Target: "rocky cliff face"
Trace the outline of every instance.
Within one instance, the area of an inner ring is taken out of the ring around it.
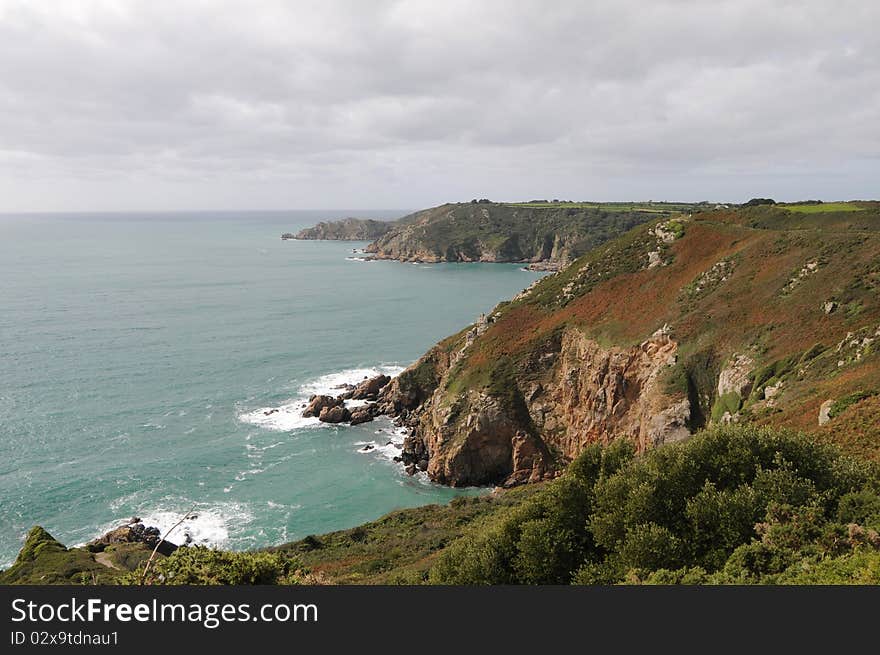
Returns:
[[[596,207],[566,206],[528,206],[498,203],[460,203],[445,205],[422,211],[402,219],[366,249],[377,258],[417,262],[546,262],[566,264],[592,247],[617,236],[634,226],[655,217],[655,214],[638,211],[609,211]]]
[[[510,485],[541,480],[555,475],[589,443],[625,436],[635,440],[641,449],[689,437],[690,406],[687,397],[666,394],[661,374],[676,362],[677,343],[661,330],[640,345],[626,348],[603,347],[574,328],[536,351],[509,382],[505,394],[493,394],[483,390],[469,390],[461,395],[450,394],[444,387],[449,377],[444,374],[434,376],[433,392],[422,388],[418,394],[427,398],[420,404],[400,400],[401,386],[390,387],[387,402],[412,409],[403,416],[412,430],[404,446],[404,462],[424,463],[430,478],[438,482],[455,486],[495,483]],[[444,360],[446,371],[464,355],[467,347]],[[411,370],[426,365],[422,361]]]
[[[385,389],[378,405],[409,428],[402,458],[411,468],[425,470],[433,481],[456,486],[483,484],[513,485],[553,477],[589,443],[620,437],[631,439],[640,451],[685,438],[710,423],[753,423],[813,430],[865,423],[837,416],[831,409],[871,402],[880,370],[880,352],[874,343],[880,332],[880,205],[863,203],[857,236],[850,217],[829,215],[806,228],[785,209],[766,207],[684,214],[640,227],[590,252],[559,272],[546,277],[460,333],[439,344]],[[865,441],[848,428],[832,437],[844,445]],[[828,310],[830,301],[848,311]]]
[[[368,219],[346,218],[338,221],[322,222],[313,227],[302,230],[294,235],[287,233],[281,238],[290,238],[308,240],[375,240],[389,231],[393,224],[389,222]]]

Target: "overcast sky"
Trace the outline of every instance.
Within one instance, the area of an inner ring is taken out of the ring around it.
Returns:
[[[414,208],[482,196],[501,201],[533,198],[743,200],[753,197],[842,199],[880,197],[880,1],[743,0],[603,2],[427,1],[293,2],[0,0],[0,211],[170,209]]]

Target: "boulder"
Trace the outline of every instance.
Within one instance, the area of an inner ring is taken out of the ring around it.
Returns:
[[[351,417],[351,412],[341,404],[330,407],[324,407],[321,411],[318,417],[321,422],[338,424],[339,423],[348,422]]]
[[[767,402],[768,406],[774,407],[784,385],[783,380],[779,380],[772,385],[768,384],[764,389],[764,398]]]
[[[391,381],[390,376],[384,375],[379,375],[365,380],[356,386],[350,398],[355,399],[365,399],[374,400],[378,397],[380,390]]]
[[[343,405],[343,399],[327,395],[316,395],[311,397],[309,403],[302,416],[307,418],[314,417],[319,417],[325,409],[337,407]]]
[[[818,420],[818,424],[821,426],[826,424],[831,420],[830,411],[834,403],[834,399],[829,399],[822,403],[819,410]]]
[[[161,543],[157,552],[163,555],[170,555],[179,547],[175,544],[167,541],[161,541],[161,534],[158,528],[151,526],[145,526],[141,521],[121,526],[109,531],[100,537],[86,544],[88,550],[92,552],[103,552],[109,546],[113,544],[134,543],[142,543],[147,548],[151,550]]]
[[[372,421],[374,418],[371,412],[366,407],[362,408],[359,407],[352,411],[350,415],[350,425],[356,425]]]

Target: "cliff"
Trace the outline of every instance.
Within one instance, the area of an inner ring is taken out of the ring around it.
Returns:
[[[346,218],[337,221],[321,222],[313,227],[302,230],[295,234],[286,233],[281,237],[286,239],[321,240],[374,240],[386,234],[392,227],[392,222],[381,221],[369,219]]]
[[[516,204],[477,202],[442,205],[404,217],[365,249],[379,259],[427,262],[540,262],[567,263],[596,246],[639,224],[666,213],[667,209],[626,205],[569,203],[532,203]]]
[[[661,444],[679,441],[711,423],[756,423],[818,431],[834,421],[840,428],[830,436],[841,443],[864,442],[845,430],[847,409],[829,419],[830,407],[851,404],[865,410],[880,384],[880,301],[880,203],[856,203],[839,210],[801,212],[797,206],[757,206],[707,211],[651,221],[584,255],[562,271],[545,278],[510,302],[499,305],[488,317],[439,344],[386,389],[383,409],[410,427],[403,460],[427,471],[432,480],[449,485],[498,484],[512,485],[554,477],[589,444],[625,435],[641,452]]]

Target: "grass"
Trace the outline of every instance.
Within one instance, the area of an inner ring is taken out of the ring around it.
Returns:
[[[599,209],[611,212],[639,212],[662,213],[685,212],[694,210],[696,205],[687,203],[611,202],[607,203],[589,202],[569,202],[565,201],[553,202],[538,202],[506,203],[500,203],[508,207],[519,207],[543,209],[570,208],[589,209]]]
[[[299,541],[269,549],[295,555],[298,560],[315,574],[334,583],[345,584],[418,584],[425,581],[430,568],[439,553],[449,544],[474,526],[508,508],[519,504],[541,490],[544,485],[535,484],[490,495],[475,497],[460,497],[444,505],[431,505],[392,512],[378,520],[350,529],[317,536],[311,535]]]
[[[831,203],[811,204],[806,204],[784,205],[783,207],[789,211],[808,214],[835,212],[845,212],[864,211],[864,208],[849,202],[829,202]]]
[[[15,584],[105,584],[114,582],[121,572],[105,566],[96,561],[93,554],[82,548],[66,548],[41,527],[35,527],[29,532],[24,545],[15,563],[8,570],[0,572],[0,585]]]
[[[846,453],[880,462],[880,409],[880,396],[874,395],[862,399],[849,406],[831,421],[816,432],[820,438],[839,444]]]
[[[534,366],[536,353],[558,352],[561,333],[575,328],[604,348],[636,346],[666,323],[679,346],[679,366],[669,372],[668,392],[687,394],[692,402],[692,422],[696,428],[728,412],[746,409],[745,420],[817,432],[819,404],[876,385],[877,353],[867,347],[860,361],[836,353],[835,346],[850,332],[870,328],[871,335],[880,322],[880,235],[877,230],[861,231],[864,226],[880,225],[880,206],[862,202],[866,209],[832,221],[822,214],[789,214],[784,208],[771,206],[697,213],[688,221],[672,226],[679,238],[661,247],[664,266],[646,269],[647,253],[659,247],[648,222],[590,251],[560,273],[544,278],[529,295],[497,309],[497,318],[442,380],[442,407],[459,407],[462,420],[469,414],[460,402],[470,390],[486,390],[499,397],[501,389],[527,389],[544,382],[540,367]],[[719,362],[742,352],[752,352],[755,360],[753,392],[745,399],[725,398],[715,406]],[[843,445],[852,441],[859,453],[872,451],[864,427],[867,421],[843,420],[849,412],[837,419],[833,440]],[[733,262],[698,294],[682,302],[682,295],[720,262]],[[790,279],[810,261],[820,262],[818,269],[789,288]],[[774,403],[762,403],[762,389],[781,380],[783,384]],[[838,302],[838,309],[828,316],[821,307],[828,299]],[[549,434],[541,435],[552,448],[555,437]]]

